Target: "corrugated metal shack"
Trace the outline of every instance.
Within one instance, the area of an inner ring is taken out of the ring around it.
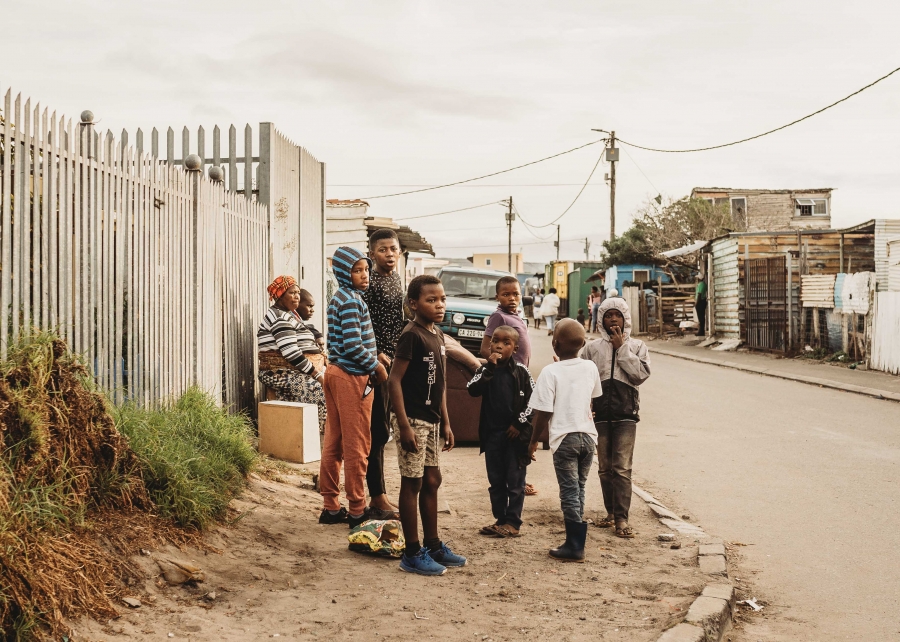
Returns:
[[[721,338],[742,339],[748,347],[773,351],[790,351],[808,343],[813,327],[824,332],[827,325],[824,319],[820,325],[813,316],[818,308],[803,308],[800,299],[801,276],[876,271],[877,266],[887,276],[887,243],[882,230],[891,229],[895,221],[872,221],[840,230],[804,230],[769,232],[732,233],[712,240],[708,247],[707,261],[711,331]],[[876,262],[876,245],[884,243],[884,259]]]

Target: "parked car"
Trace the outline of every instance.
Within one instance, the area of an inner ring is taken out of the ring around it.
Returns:
[[[438,325],[444,333],[455,338],[466,348],[477,356],[489,317],[496,310],[497,304],[495,299],[497,279],[511,274],[507,272],[474,268],[445,267],[440,270],[437,275],[442,281],[447,298],[446,310],[443,322]],[[518,314],[523,315],[522,303]]]

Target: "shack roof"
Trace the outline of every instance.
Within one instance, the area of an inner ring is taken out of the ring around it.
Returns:
[[[768,194],[799,194],[822,193],[829,193],[835,189],[833,188],[787,189],[749,189],[722,187],[694,187],[691,193],[730,193],[751,195]]]

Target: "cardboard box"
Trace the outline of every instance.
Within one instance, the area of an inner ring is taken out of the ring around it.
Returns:
[[[310,404],[281,401],[265,401],[258,404],[259,451],[279,459],[299,463],[306,463],[320,460],[321,456],[317,408],[316,404]]]

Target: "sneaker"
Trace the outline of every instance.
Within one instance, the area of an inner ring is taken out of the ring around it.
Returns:
[[[400,569],[406,572],[430,576],[439,576],[445,573],[446,567],[434,561],[426,548],[422,547],[414,556],[409,556],[405,553],[401,556]]]
[[[373,514],[373,509],[367,507],[360,516],[354,517],[348,513],[347,520],[350,530],[361,524],[376,518]]]
[[[338,524],[347,522],[348,518],[348,513],[345,507],[341,507],[337,514],[332,514],[327,510],[323,510],[318,520],[320,524]]]
[[[430,552],[430,556],[438,563],[446,567],[464,567],[467,563],[467,558],[464,557],[453,552],[445,543],[441,542],[441,548],[437,551]]]

